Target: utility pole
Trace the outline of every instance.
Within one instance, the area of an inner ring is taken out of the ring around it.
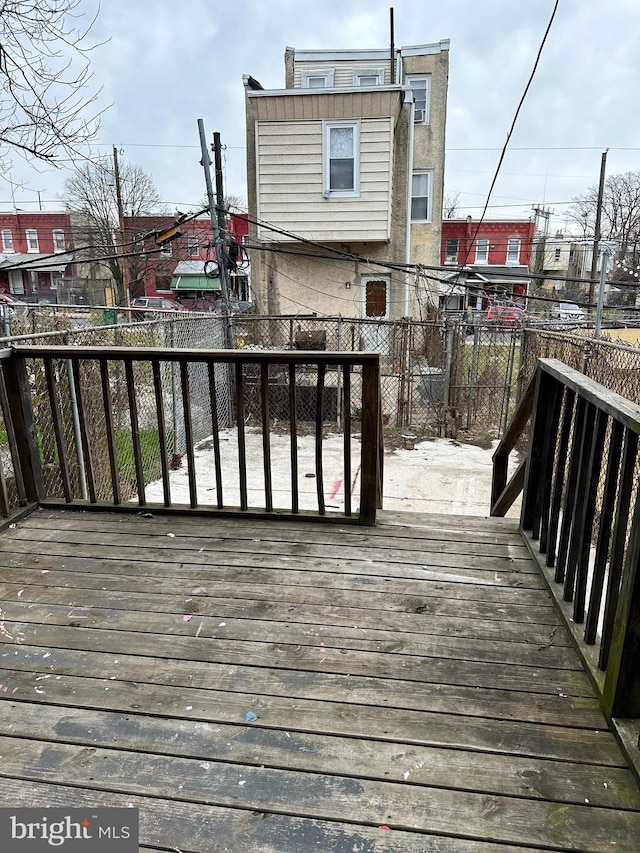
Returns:
[[[221,163],[220,140],[220,133],[214,134],[214,154],[216,162],[216,184],[218,193],[217,206],[214,200],[214,192],[210,173],[211,161],[207,145],[203,119],[198,119],[198,124],[202,157],[201,163],[204,171],[210,217],[214,239],[214,244],[221,285],[225,347],[233,350],[233,343],[229,319],[229,302],[228,279],[223,235],[224,225],[224,215],[222,191],[222,170],[220,165],[219,178],[217,164]]]
[[[588,301],[589,305],[593,304],[594,298],[598,259],[601,234],[601,218],[605,178],[606,166],[607,148],[602,154],[597,204],[591,270],[590,274],[589,297]]]
[[[118,216],[119,239],[122,254],[124,254],[124,217],[118,159],[118,149],[114,144],[113,148],[114,174],[116,197]],[[121,274],[121,286],[117,295],[117,302],[122,306],[128,306],[128,289],[126,261],[124,257],[120,257],[119,263]]]
[[[534,207],[533,210],[535,215],[534,226],[534,230],[535,250],[533,267],[535,273],[542,273],[544,268],[545,255],[546,249],[546,241],[548,236],[550,215],[552,214],[551,208],[541,207]],[[544,224],[541,232],[539,224],[539,219],[543,220]]]
[[[609,254],[609,247],[605,245],[601,253],[601,268],[597,308],[596,313],[596,319],[594,333],[594,338],[599,338],[601,330],[602,318],[606,285],[606,278]]]

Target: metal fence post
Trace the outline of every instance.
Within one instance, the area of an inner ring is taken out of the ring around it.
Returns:
[[[446,411],[449,406],[450,390],[452,381],[454,325],[447,320],[445,323],[445,331],[446,341],[443,392],[442,401],[442,408],[439,431],[442,438],[446,437]]]

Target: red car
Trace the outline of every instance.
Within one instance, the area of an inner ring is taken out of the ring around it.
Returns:
[[[523,309],[517,306],[507,305],[492,305],[487,308],[482,317],[483,321],[498,325],[521,327],[528,324],[540,322],[540,318],[533,315],[529,314]]]
[[[155,296],[146,297],[138,297],[130,301],[131,314],[134,320],[142,320],[152,318],[160,312],[164,313],[187,310],[180,304],[174,301]]]

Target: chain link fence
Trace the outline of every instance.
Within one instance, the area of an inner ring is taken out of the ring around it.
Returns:
[[[383,420],[386,440],[433,436],[489,441],[501,436],[538,358],[555,357],[633,401],[640,403],[640,349],[578,334],[548,329],[525,330],[469,325],[457,317],[446,322],[401,321],[397,322],[336,318],[236,315],[229,319],[234,348],[286,350],[372,351],[380,353]],[[90,345],[224,349],[224,319],[213,315],[174,315],[133,323],[127,310],[48,307],[29,310],[28,315],[3,315],[5,344],[27,341],[44,345]],[[167,422],[165,451],[177,468],[185,451],[185,410],[178,365],[162,362],[160,380]],[[154,385],[152,371],[134,367],[136,413],[144,454],[145,478],[159,474]],[[127,402],[127,377],[122,365],[108,365],[111,402],[118,441],[118,464],[125,468],[134,460],[131,448],[132,415]],[[351,412],[342,411],[342,371],[326,371],[322,414],[329,430],[341,431],[347,417],[357,422],[360,414],[360,374],[351,375]],[[188,373],[193,439],[203,442],[212,435],[211,407],[197,402],[208,399],[210,378],[204,365],[190,364]],[[317,414],[315,367],[302,368],[296,373],[298,426],[301,432],[311,429]],[[225,366],[216,367],[215,378],[217,418],[220,429],[235,423],[235,378]],[[288,379],[285,368],[270,367],[270,416],[274,429],[288,417]],[[243,409],[247,424],[260,419],[260,377],[245,364]],[[55,460],[55,443],[49,428],[51,413],[37,412],[45,471]],[[82,397],[88,407],[100,396],[92,393],[93,384],[103,381],[98,362],[83,378]],[[63,413],[64,441],[79,446],[77,420],[72,409]],[[34,364],[32,378],[36,408],[45,403],[46,378]],[[68,362],[57,365],[55,381],[68,388],[74,377]],[[5,428],[0,433],[0,452],[6,472],[13,467]],[[105,412],[97,410],[90,415],[96,442],[105,431]],[[111,488],[105,447],[104,475],[96,487],[101,494]],[[128,480],[135,489],[135,471]]]
[[[105,381],[98,360],[83,369],[81,377],[75,377],[71,360],[60,360],[55,365],[52,380],[59,389],[60,417],[64,447],[75,450],[68,457],[80,459],[80,466],[71,473],[76,493],[85,495],[88,486],[82,464],[79,405],[83,405],[90,432],[89,443],[93,449],[94,488],[99,499],[110,497],[112,487],[107,443],[106,417],[111,417],[114,425],[117,463],[122,475],[122,500],[128,500],[137,491],[132,440],[134,425],[140,440],[145,481],[149,482],[159,477],[161,452],[167,454],[173,466],[178,468],[186,451],[185,416],[190,418],[193,438],[201,442],[212,435],[211,406],[199,403],[209,399],[210,377],[205,364],[188,365],[190,407],[187,416],[180,381],[180,365],[161,361],[159,378],[165,414],[166,447],[161,451],[158,442],[154,377],[147,365],[131,364],[132,375],[128,378],[121,362],[108,362],[106,366],[111,406],[108,414],[97,401],[101,399],[100,386]],[[200,349],[223,349],[223,327],[221,318],[210,316],[192,316],[104,326],[94,326],[71,322],[59,312],[46,311],[46,316],[39,312],[36,320],[27,319],[42,331],[36,334],[20,333],[22,322],[12,323],[13,331],[19,333],[2,343],[26,343],[47,346],[67,345],[76,346],[158,347]],[[47,378],[40,363],[34,360],[29,366],[37,434],[43,460],[46,490],[50,495],[63,496],[52,418],[47,395]],[[217,420],[220,426],[230,426],[234,419],[232,392],[228,368],[220,364],[215,370]],[[0,434],[0,446],[9,482],[15,479],[10,452],[2,453],[6,430]],[[135,411],[130,410],[127,382],[135,389]],[[81,384],[76,392],[75,379]]]
[[[555,358],[565,363],[606,387],[635,403],[640,404],[640,348],[602,338],[594,339],[587,330],[577,333],[561,333],[549,331],[527,330],[524,337],[520,373],[522,388],[534,372],[538,358]]]

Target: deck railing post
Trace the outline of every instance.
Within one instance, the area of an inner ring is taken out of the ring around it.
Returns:
[[[361,524],[370,526],[375,524],[380,476],[378,446],[381,401],[380,394],[379,371],[379,357],[374,361],[366,361],[362,367],[362,445],[360,510],[359,519]]]
[[[612,717],[640,717],[640,669],[637,664],[640,659],[640,500],[636,500],[631,537],[629,542],[621,584],[610,652],[608,658],[605,682],[602,699],[603,710],[608,719]]]
[[[13,353],[11,357],[2,361],[7,399],[15,434],[17,455],[24,488],[26,501],[38,501],[45,496],[45,485],[36,432],[31,393],[25,358]]]

